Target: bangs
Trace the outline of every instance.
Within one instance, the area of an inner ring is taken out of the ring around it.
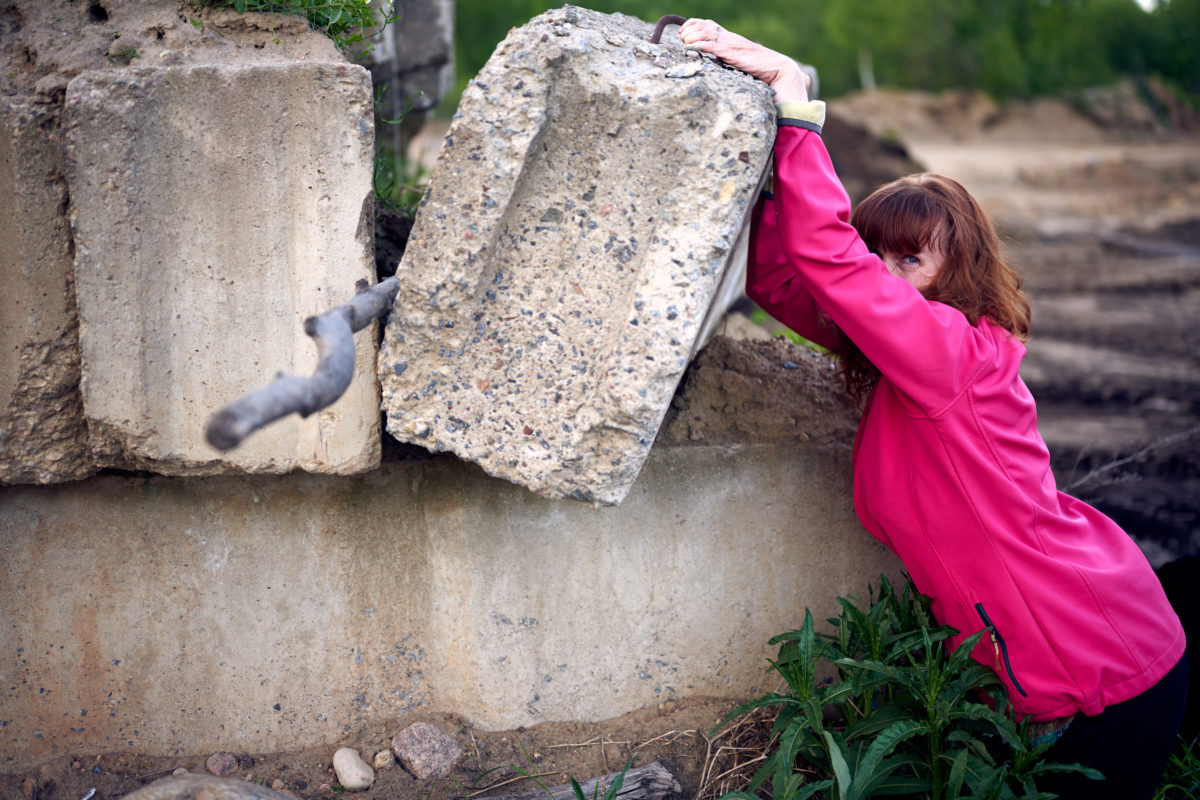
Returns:
[[[854,210],[850,221],[869,248],[878,253],[898,253],[915,254],[933,243],[940,250],[939,230],[947,230],[950,222],[945,206],[918,184],[903,179],[878,191],[866,199]]]

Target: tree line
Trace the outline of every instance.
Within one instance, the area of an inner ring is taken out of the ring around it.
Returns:
[[[687,4],[657,0],[596,0],[576,3],[598,11],[624,13],[652,22],[667,13],[713,18],[726,27],[818,68],[823,96],[830,97],[873,85],[929,90],[978,89],[1000,99],[1056,94],[1111,83],[1122,77],[1157,77],[1194,101],[1200,97],[1200,0],[1160,0],[1148,11],[1132,0],[785,0],[694,0]],[[455,0],[457,68],[461,84],[475,74],[510,29],[559,4],[542,0]]]

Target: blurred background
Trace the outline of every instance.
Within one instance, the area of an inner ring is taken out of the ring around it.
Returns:
[[[596,0],[582,4],[597,11],[625,13],[651,22],[666,14],[713,18],[726,27],[818,68],[823,96],[830,99],[854,90],[881,86],[930,90],[979,89],[999,100],[1075,90],[1112,83],[1121,76],[1157,77],[1183,94],[1200,95],[1200,0],[983,0],[974,3],[957,0],[693,0],[687,3],[638,0]],[[481,68],[507,30],[560,3],[537,0],[455,0],[457,91]],[[443,112],[454,107],[455,96],[442,103]]]

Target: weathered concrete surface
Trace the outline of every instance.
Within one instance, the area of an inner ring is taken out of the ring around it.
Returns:
[[[0,488],[0,676],[0,772],[14,772],[57,756],[129,751],[145,754],[277,751],[345,741],[413,711],[451,711],[486,729],[508,729],[547,720],[601,721],[673,697],[744,698],[774,687],[766,666],[769,637],[800,625],[806,605],[820,619],[836,611],[835,596],[859,591],[897,563],[860,528],[851,508],[848,446],[747,445],[655,448],[624,504],[595,510],[583,504],[547,500],[450,457],[388,465],[365,476],[227,476],[171,479],[106,476],[54,486]]]
[[[220,460],[200,435],[208,415],[230,400],[271,380],[278,371],[310,373],[316,363],[315,348],[302,331],[301,319],[348,299],[358,278],[371,277],[372,107],[369,80],[301,17],[195,8],[170,0],[111,0],[85,4],[66,0],[21,0],[0,6],[0,188],[1,237],[0,279],[9,288],[0,299],[0,483],[47,482],[80,478],[106,465],[178,474],[235,471],[360,471],[378,464],[379,430],[373,334],[360,334],[358,378],[343,402],[310,420],[282,422]]]
[[[96,471],[90,457],[79,389],[80,370],[77,323],[74,302],[72,243],[65,216],[66,192],[56,115],[43,104],[0,97],[0,236],[0,279],[5,287],[0,293],[0,483],[38,483],[79,479]]]
[[[316,347],[303,332],[303,319],[349,299],[356,279],[372,277],[371,234],[373,154],[371,91],[367,71],[345,62],[235,64],[87,71],[70,82],[66,98],[68,165],[83,369],[82,392],[93,450],[99,464],[176,474],[210,474],[227,470],[355,472],[375,467],[379,456],[378,399],[373,377],[374,339],[367,331],[357,337],[358,367],[355,381],[339,403],[305,420],[290,418],[264,430],[230,453],[219,455],[204,442],[203,427],[212,413],[237,397],[268,382],[278,371],[309,374],[317,363]]]
[[[240,15],[230,8],[206,8],[171,0],[107,0],[84,3],[73,0],[8,0],[0,8],[0,62],[5,66],[5,81],[0,86],[0,93],[36,96],[48,103],[61,102],[68,82],[86,70],[105,70],[129,66],[166,66],[186,64],[271,63],[296,60],[334,63],[345,59],[327,37],[311,30],[306,20],[296,15],[253,13]]]
[[[541,15],[508,36],[464,94],[397,275],[403,283],[378,362],[389,431],[397,438],[437,451],[449,451],[549,497],[571,497],[600,504],[621,502],[637,475],[698,337],[759,185],[773,139],[774,107],[766,85],[684,49],[672,31],[673,44],[649,45],[649,23],[567,7]]]

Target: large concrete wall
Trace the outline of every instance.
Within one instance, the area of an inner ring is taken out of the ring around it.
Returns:
[[[331,743],[376,722],[423,710],[456,711],[483,728],[502,729],[549,720],[601,720],[674,696],[742,698],[771,687],[765,664],[770,636],[799,625],[808,604],[819,619],[835,610],[835,596],[858,591],[897,563],[859,527],[850,505],[848,448],[789,444],[722,447],[657,447],[623,506],[595,510],[581,503],[545,499],[449,457],[393,464],[364,476],[132,477],[110,475],[54,486],[0,488],[0,660],[0,771],[15,771],[59,755],[133,750],[144,754],[198,753],[226,747],[267,751]]]
[[[369,274],[371,94],[365,70],[348,64],[299,19],[208,10],[192,23],[168,0],[92,3],[22,0],[3,13],[18,21],[0,41],[0,63],[26,65],[10,75],[24,94],[0,101],[0,221],[0,280],[13,289],[0,295],[0,485],[0,498],[0,772],[21,770],[58,756],[121,751],[155,754],[291,749],[333,742],[390,718],[430,710],[459,713],[480,727],[500,729],[549,720],[602,720],[674,696],[741,698],[765,689],[769,637],[799,624],[808,605],[819,617],[897,563],[864,533],[851,513],[848,450],[853,414],[832,398],[830,366],[770,346],[698,357],[689,390],[657,397],[673,413],[622,506],[596,510],[577,502],[548,500],[450,457],[426,457],[376,468],[381,444],[372,334],[359,334],[358,387],[326,412],[264,430],[235,456],[221,457],[198,439],[204,414],[283,370],[308,372],[314,356],[298,320],[346,299],[355,279]],[[710,417],[739,419],[732,428],[748,442],[767,429],[776,445],[730,443]],[[92,475],[103,467],[148,472]]]

